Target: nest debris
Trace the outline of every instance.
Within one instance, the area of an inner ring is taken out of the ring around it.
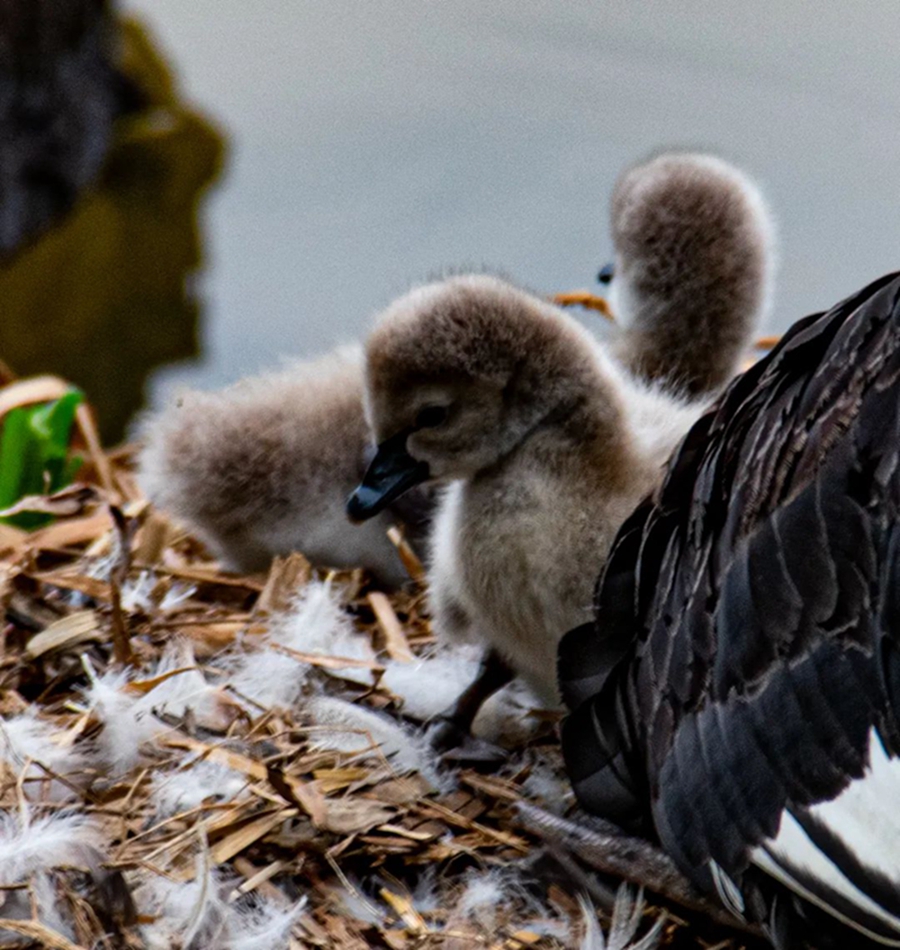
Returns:
[[[305,683],[300,701],[266,707],[237,691],[229,674],[238,656],[254,654],[303,589],[322,580],[300,553],[275,561],[266,577],[222,574],[199,543],[152,509],[137,489],[128,448],[105,454],[93,439],[82,484],[24,504],[56,515],[54,523],[30,534],[0,524],[0,591],[6,619],[0,653],[0,852],[5,840],[39,842],[42,822],[57,816],[60,836],[78,840],[82,850],[62,847],[56,861],[24,863],[21,881],[0,874],[0,944],[63,948],[214,947],[491,948],[598,946],[595,912],[579,901],[580,887],[552,861],[518,817],[516,803],[526,799],[550,810],[566,803],[542,798],[537,774],[563,776],[553,717],[545,715],[500,771],[489,775],[465,768],[435,776],[397,766],[397,759],[362,728],[349,743],[321,741],[329,726],[310,717],[308,700],[350,703],[415,736],[415,726],[380,677],[388,663],[411,663],[434,648],[416,556],[394,535],[412,577],[408,589],[390,594],[375,589],[363,571],[329,572],[328,579],[365,650],[360,657],[330,656],[275,644]],[[736,948],[744,941],[685,921],[671,907],[660,929],[660,946]],[[652,905],[638,919],[640,936],[665,912]],[[171,702],[174,687],[194,676],[194,693]]]

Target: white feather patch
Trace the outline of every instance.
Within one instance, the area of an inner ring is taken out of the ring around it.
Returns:
[[[382,682],[390,692],[403,699],[403,711],[413,718],[428,721],[448,711],[466,688],[474,681],[479,671],[484,653],[483,647],[465,643],[449,643],[428,656],[420,657],[412,662],[386,661]],[[511,745],[525,741],[539,725],[538,720],[528,716],[530,710],[541,707],[541,703],[521,680],[516,680],[487,699],[480,708],[472,726],[472,735],[498,744]]]
[[[29,709],[19,715],[5,720],[0,720],[0,758],[18,769],[28,760],[41,763],[58,774],[65,774],[78,768],[83,760],[81,754],[70,747],[60,743],[60,731],[58,725],[38,717],[33,710]]]
[[[84,868],[95,873],[99,870],[103,856],[95,844],[100,837],[96,828],[86,816],[77,814],[54,814],[33,819],[26,808],[18,813],[0,812],[0,886],[28,884],[28,889],[0,891],[0,917],[27,921],[36,913],[38,921],[70,939],[74,936],[69,920],[49,872],[55,869],[69,867]],[[0,928],[0,942],[4,946],[17,946],[22,940],[12,932]],[[33,897],[35,907],[30,906]]]
[[[128,671],[112,671],[99,675],[86,663],[90,684],[85,691],[89,708],[104,725],[97,739],[97,748],[100,758],[119,772],[126,771],[140,759],[140,746],[165,728],[148,708],[139,704],[140,697],[125,691],[130,677]]]
[[[483,650],[473,645],[451,645],[430,655],[409,662],[387,661],[381,682],[390,692],[402,698],[404,713],[416,719],[427,721],[445,712],[471,683],[477,675]]]
[[[121,605],[123,609],[129,612],[140,610],[148,613],[153,609],[154,605],[152,594],[157,582],[156,578],[149,570],[143,570],[134,581],[130,578],[123,584],[121,592]]]
[[[566,776],[535,756],[530,772],[522,783],[522,789],[527,799],[541,805],[544,809],[553,814],[561,814],[575,801],[571,783]]]
[[[235,883],[208,866],[200,855],[195,880],[185,883],[154,874],[135,891],[135,899],[142,914],[154,920],[140,929],[148,950],[170,950],[175,946],[187,950],[287,950],[291,937],[291,929],[305,907],[305,899],[292,906],[280,907],[257,896],[238,904],[229,904],[227,898]]]
[[[489,871],[473,872],[469,877],[455,909],[463,916],[474,920],[486,929],[493,929],[496,917],[499,911],[514,899],[516,889],[513,884],[513,878],[499,869]]]
[[[111,671],[98,676],[85,659],[90,684],[85,693],[91,710],[104,725],[97,741],[100,758],[121,772],[139,762],[142,744],[168,729],[163,717],[181,718],[190,710],[202,721],[223,724],[227,714],[221,709],[223,697],[219,689],[208,682],[202,672],[196,667],[192,649],[186,642],[172,641],[148,679],[160,682],[144,694],[127,690],[132,673],[125,671]]]
[[[404,729],[394,721],[355,704],[331,697],[314,697],[308,704],[307,711],[315,724],[322,727],[311,736],[311,742],[314,746],[350,752],[362,751],[376,747],[400,773],[417,771],[433,785],[439,786],[435,755],[422,735]]]
[[[225,802],[232,801],[248,785],[246,776],[222,764],[200,759],[193,762],[183,763],[178,769],[168,773],[158,773],[153,776],[151,792],[157,816],[165,817],[193,809],[207,801]]]
[[[466,876],[463,889],[448,918],[447,925],[452,931],[454,918],[471,920],[488,933],[495,931],[502,916],[508,916],[515,908],[530,914],[542,914],[545,908],[529,893],[524,875],[525,869],[521,862],[488,869],[473,869]]]
[[[741,891],[731,877],[727,875],[716,861],[710,859],[709,867],[717,892],[723,904],[738,918],[743,918],[745,907],[745,902]]]
[[[896,803],[900,797],[900,759],[889,759],[878,734],[873,728],[869,738],[869,763],[863,778],[852,782],[834,800],[811,807],[810,813],[839,837],[864,865],[870,867],[891,879],[900,891],[900,820],[886,809],[886,803]]]
[[[330,583],[311,582],[300,593],[290,609],[272,619],[269,630],[257,650],[241,654],[233,663],[230,681],[237,692],[264,707],[293,705],[301,696],[306,679],[312,667],[282,651],[278,647],[303,653],[368,661],[374,660],[374,654],[366,637],[356,632],[351,619],[343,609]],[[372,673],[366,668],[346,667],[327,672],[367,686],[372,684]]]
[[[505,919],[520,919],[525,930],[543,936],[552,937],[559,941],[566,941],[570,935],[568,926],[536,894],[532,886],[534,875],[529,860],[486,869],[474,869],[466,876],[463,890],[445,922],[447,930],[453,932],[456,920],[465,919],[473,921],[486,933],[496,932]]]
[[[342,884],[329,888],[329,892],[339,913],[352,919],[377,927],[384,927],[388,919],[388,914],[383,906],[366,899],[351,878],[347,878],[351,886],[347,887]]]
[[[644,916],[645,903],[641,892],[633,898],[631,888],[626,884],[621,884],[617,892],[609,932],[605,937],[594,908],[588,899],[582,896],[579,901],[584,927],[583,936],[579,946],[581,950],[653,950],[658,946],[666,919],[664,915],[657,919],[652,928],[639,940],[634,940]]]
[[[176,582],[166,591],[158,605],[158,610],[163,613],[167,613],[175,611],[183,607],[191,598],[196,592],[196,586],[183,584]]]
[[[900,794],[900,760],[888,758],[878,733],[873,729],[869,738],[869,763],[862,778],[852,781],[835,799],[810,807],[809,812],[841,841],[862,865],[893,880],[900,892],[900,823],[893,805]],[[890,944],[900,946],[900,920],[883,908],[848,879],[837,865],[820,850],[789,811],[784,811],[776,837],[765,841],[750,854],[752,862],[799,894],[854,928],[869,933],[831,907],[820,897],[808,891],[791,873],[792,867],[828,887],[865,912],[897,932],[897,941]]]
[[[68,866],[94,868],[98,862],[95,842],[99,839],[97,830],[87,816],[76,814],[55,814],[32,819],[27,814],[0,813],[0,882],[5,885],[20,883],[36,871]]]

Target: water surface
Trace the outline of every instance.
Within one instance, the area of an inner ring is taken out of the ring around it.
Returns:
[[[345,0],[274,0],[252,5],[232,0],[131,0],[129,6],[146,16],[179,71],[187,94],[226,127],[231,139],[230,169],[207,207],[206,230],[210,263],[202,279],[204,357],[199,364],[166,371],[156,380],[155,397],[176,381],[208,388],[275,362],[283,354],[314,353],[361,333],[375,311],[414,282],[448,266],[489,265],[540,291],[585,286],[608,255],[607,198],[621,168],[666,144],[711,149],[747,168],[762,184],[780,220],[781,270],[773,330],[814,309],[823,308],[900,262],[900,5],[892,0],[820,5],[790,0],[776,4],[676,2],[635,3],[381,0],[374,5]]]

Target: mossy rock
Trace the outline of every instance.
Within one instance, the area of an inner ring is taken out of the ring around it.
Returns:
[[[205,189],[219,174],[224,149],[222,135],[206,117],[181,102],[173,77],[142,26],[130,19],[119,24],[119,67],[139,91],[143,107],[118,119],[103,169],[96,183],[82,192],[69,214],[0,269],[0,358],[22,375],[49,371],[78,383],[98,410],[102,436],[108,443],[120,439],[130,418],[143,402],[145,380],[155,366],[197,354],[198,304],[191,292],[189,278],[203,262],[197,210]]]

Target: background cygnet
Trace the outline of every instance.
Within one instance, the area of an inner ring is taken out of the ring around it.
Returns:
[[[194,529],[228,568],[243,571],[264,570],[274,555],[299,550],[319,566],[368,567],[385,583],[398,585],[407,579],[396,552],[385,533],[398,512],[383,514],[361,529],[349,524],[344,509],[345,497],[357,483],[369,460],[371,440],[362,409],[362,355],[359,347],[349,347],[315,360],[246,379],[218,393],[191,392],[146,422],[142,435],[146,443],[139,460],[139,482],[151,501]],[[428,504],[421,492],[402,513],[413,523],[421,518]]]
[[[590,334],[561,310],[498,279],[481,275],[459,277],[417,288],[388,307],[367,342],[366,407],[380,451],[348,506],[355,519],[367,519],[412,485],[431,478],[447,484],[435,516],[429,574],[434,626],[438,638],[477,638],[524,678],[547,704],[557,703],[556,644],[567,630],[589,619],[595,581],[616,531],[640,499],[657,483],[664,460],[700,411],[637,381],[617,366]],[[457,735],[467,731],[479,703],[471,696],[448,717]],[[494,690],[505,682],[496,660],[484,672]]]
[[[405,521],[415,542],[426,530],[432,503],[425,492],[411,493],[365,529],[350,530],[343,511],[343,499],[362,474],[371,447],[362,408],[362,367],[358,348],[346,348],[322,358],[249,379],[216,393],[191,393],[145,423],[139,477],[148,498],[195,530],[227,567],[242,571],[263,570],[274,555],[300,550],[321,566],[369,567],[384,584],[397,585],[406,578],[384,531],[392,519]],[[625,327],[612,347],[628,368],[645,379],[660,379],[671,388],[693,395],[719,387],[734,371],[765,301],[771,265],[767,252],[770,228],[760,196],[737,170],[710,156],[664,155],[625,174],[617,186],[613,204],[613,229],[618,255],[614,292]]]
[[[610,302],[622,329],[612,349],[633,373],[694,398],[721,388],[737,372],[752,333],[758,327],[769,304],[774,268],[774,230],[770,214],[759,190],[740,170],[712,155],[665,153],[626,172],[616,184],[612,200],[612,233],[616,256],[613,272],[603,268],[601,281],[613,275]]]

